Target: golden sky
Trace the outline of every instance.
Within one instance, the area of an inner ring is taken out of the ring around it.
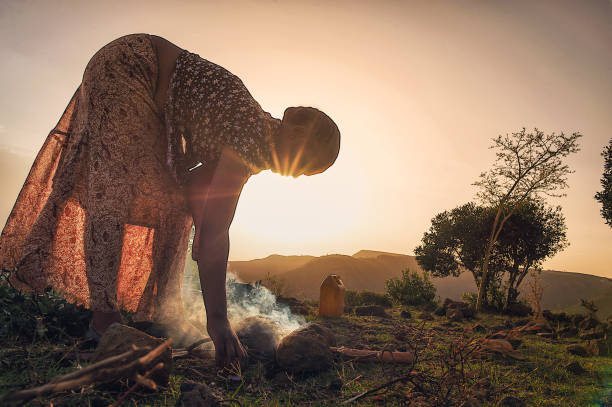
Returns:
[[[544,264],[548,268],[612,277],[612,229],[605,225],[594,197],[604,165],[600,153],[612,135],[612,4],[609,0],[555,1],[302,1],[102,1],[4,1],[0,2],[0,156],[2,160],[0,220],[3,224],[36,151],[59,117],[79,82],[88,59],[103,45],[124,34],[143,32],[157,34],[238,74],[265,110],[280,118],[286,105],[311,105],[325,111],[337,122],[342,134],[341,153],[335,165],[323,175],[293,179],[266,172],[251,178],[245,187],[231,231],[231,259],[248,259],[272,254],[351,254],[362,248],[412,254],[435,214],[472,200],[476,189],[470,185],[495,159],[489,148],[492,136],[535,127],[547,132],[582,132],[582,151],[568,160],[575,173],[570,176],[567,197],[551,202],[563,206],[571,246]]]

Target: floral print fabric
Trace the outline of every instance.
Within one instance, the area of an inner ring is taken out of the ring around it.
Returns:
[[[12,270],[11,281],[16,286],[27,291],[40,292],[49,285],[69,299],[98,311],[114,311],[120,308],[137,312],[136,319],[160,321],[182,313],[181,284],[192,221],[183,195],[166,165],[168,147],[163,116],[153,99],[157,78],[157,58],[148,35],[138,34],[119,38],[99,50],[87,65],[82,82],[56,127],[50,132],[31,169],[0,238],[0,267]]]
[[[229,146],[241,157],[252,173],[256,173],[271,166],[271,136],[280,125],[280,120],[274,118],[262,110],[261,106],[254,99],[239,78],[225,69],[190,52],[184,50],[178,57],[173,75],[170,82],[168,97],[164,106],[169,142],[168,163],[179,183],[184,184],[186,176],[191,169],[201,164],[205,167],[214,167],[224,146]]]

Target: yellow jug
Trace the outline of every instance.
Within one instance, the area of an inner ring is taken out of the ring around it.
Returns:
[[[319,316],[339,317],[343,314],[344,308],[344,298],[345,288],[341,279],[337,275],[333,274],[325,278],[320,287],[319,310]]]

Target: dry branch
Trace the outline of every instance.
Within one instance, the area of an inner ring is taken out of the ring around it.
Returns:
[[[131,388],[127,391],[114,403],[109,407],[119,407],[136,388],[140,385],[148,388],[152,390],[158,389],[155,382],[149,378],[154,372],[160,369],[164,366],[163,362],[159,362],[152,368],[143,376],[137,373],[136,373],[134,378],[136,382]]]
[[[137,376],[139,372],[148,371],[158,360],[173,341],[169,339],[150,351],[149,347],[141,348],[135,348],[119,355],[108,358],[75,372],[53,379],[50,383],[37,387],[7,394],[0,398],[0,402],[24,402],[36,398],[87,385],[96,384],[127,378],[131,378],[138,382]]]

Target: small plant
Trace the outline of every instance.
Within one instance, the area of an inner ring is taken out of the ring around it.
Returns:
[[[72,336],[82,336],[87,329],[92,312],[80,306],[68,302],[57,293],[49,288],[39,295],[24,293],[16,289],[10,284],[8,272],[2,271],[0,275],[0,307],[2,311],[0,315],[0,338],[6,338],[10,337],[31,340],[46,338],[54,340],[63,339],[68,339]]]
[[[469,292],[464,292],[461,297],[463,301],[469,304],[470,306],[475,307],[477,300],[478,295],[477,293]]]
[[[436,294],[436,289],[426,272],[420,273],[407,269],[402,271],[402,275],[401,279],[394,278],[387,280],[385,284],[388,295],[392,302],[402,305],[422,305],[433,302]]]
[[[267,288],[277,297],[282,296],[285,288],[285,283],[282,279],[277,276],[273,276],[268,272],[265,277],[261,282],[262,285]]]
[[[373,292],[364,290],[365,291],[359,291],[347,290],[345,293],[345,304],[350,306],[373,305],[378,305],[384,307],[392,307],[392,302],[387,294]]]

